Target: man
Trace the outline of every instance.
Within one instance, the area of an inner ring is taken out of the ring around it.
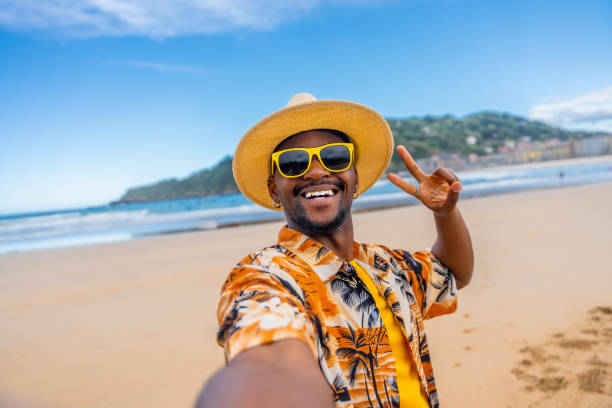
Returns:
[[[450,170],[439,168],[429,176],[421,171],[404,147],[396,149],[419,185],[414,185],[393,174],[387,175],[390,181],[419,200],[433,211],[438,237],[431,250],[414,253],[354,242],[351,212],[352,201],[374,184],[388,167],[393,149],[393,139],[386,120],[370,109],[350,102],[317,100],[309,94],[298,94],[291,99],[287,107],[260,121],[240,140],[233,162],[234,177],[241,191],[254,202],[268,208],[283,210],[287,224],[280,232],[277,245],[265,248],[246,257],[232,270],[223,288],[218,311],[219,324],[218,341],[225,349],[227,365],[213,376],[200,395],[197,407],[438,407],[438,401],[423,323],[424,319],[456,310],[456,289],[467,285],[472,276],[473,256],[469,232],[456,205],[461,187],[459,180]]]

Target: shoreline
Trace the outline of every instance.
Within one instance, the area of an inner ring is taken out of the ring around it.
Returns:
[[[486,170],[505,170],[511,168],[529,168],[548,167],[557,165],[570,164],[595,163],[600,163],[612,160],[612,154],[603,154],[596,156],[589,156],[573,157],[565,159],[547,160],[541,160],[536,162],[516,164],[510,164],[502,166],[480,167],[474,169],[462,170],[464,172]]]
[[[608,160],[612,160],[612,154],[606,154],[608,155],[588,156],[584,156],[562,159],[544,160],[528,163],[513,164],[500,166],[481,166],[469,167],[460,171],[463,173],[475,172],[488,170],[497,171],[512,168],[532,168],[545,167],[565,163],[571,164],[588,163],[595,163]],[[239,193],[239,190],[234,193],[212,194],[190,196],[152,200],[114,200],[102,205],[112,206],[118,206],[124,204],[162,202],[186,199],[209,197],[227,195]],[[378,181],[386,179],[386,173],[385,175]]]
[[[469,167],[459,172],[464,173],[469,173],[483,171],[497,171],[520,168],[535,168],[552,166],[565,163],[570,164],[593,163],[604,162],[608,160],[612,160],[612,154],[606,154],[608,155],[589,156],[585,156],[562,159],[545,160],[528,163],[514,164],[499,166],[483,166]],[[125,204],[161,202],[185,199],[198,198],[227,195],[239,193],[239,191],[234,193],[212,194],[191,196],[154,200],[133,200],[123,201],[119,200],[111,201],[103,205],[114,206]],[[378,180],[386,180],[386,174]],[[404,173],[408,172],[400,172]]]
[[[0,237],[0,254],[35,251],[63,247],[73,247],[108,242],[130,241],[152,236],[179,234],[188,232],[214,230],[273,222],[284,219],[281,213],[259,207],[251,203],[228,204],[237,198],[231,198],[228,203],[220,202],[212,206],[208,204],[180,203],[172,204],[175,208],[171,210],[155,207],[128,207],[117,212],[104,209],[80,212],[48,214],[40,218],[16,218],[0,226],[0,235],[4,230],[8,234]],[[526,191],[564,187],[612,181],[612,155],[553,161],[467,171],[459,173],[463,182],[462,199],[467,199]],[[391,185],[387,180],[383,180],[353,203],[352,211],[356,213],[367,212],[418,204],[416,199]]]
[[[469,168],[461,171],[463,173],[469,173],[481,171],[498,171],[516,168],[530,168],[547,167],[559,164],[570,164],[593,163],[604,162],[612,159],[612,154],[606,154],[608,155],[589,156],[543,161],[528,163],[499,166],[485,166],[473,168]],[[72,212],[87,209],[109,206],[116,201],[110,201],[106,203],[88,205],[84,206],[61,208],[54,208],[41,210],[21,212],[0,213],[0,218],[5,218],[23,216],[31,216],[50,213]],[[192,197],[184,197],[175,199],[167,200],[140,201],[137,203],[146,203],[170,201],[184,199],[210,197],[223,195],[218,194]],[[387,179],[383,176],[380,180]]]
[[[47,247],[38,248],[9,250],[4,252],[0,251],[0,257],[9,254],[51,250],[63,248],[72,248],[118,242],[126,242],[160,236],[168,236],[208,231],[238,228],[246,226],[275,223],[283,220],[282,213],[269,213],[265,217],[248,220],[223,222],[216,223],[213,227],[206,223],[199,227],[193,227],[162,230],[151,232],[121,234],[117,233],[100,233],[98,240],[83,239],[82,243],[74,241],[70,244],[51,245]],[[493,197],[531,191],[542,191],[569,188],[582,185],[594,185],[610,182],[607,180],[584,183],[572,183],[556,185],[538,185],[502,188],[495,190],[475,191],[463,190],[461,194],[462,201],[488,197]],[[377,200],[373,203],[363,205],[362,202],[356,202],[351,210],[354,214],[374,212],[397,208],[414,206],[420,204],[415,198],[399,191],[396,199]],[[63,242],[63,236],[59,236],[56,241]],[[117,238],[108,239],[109,235]],[[89,239],[92,235],[84,235]]]
[[[574,164],[593,163],[597,163],[609,161],[612,161],[612,154],[605,154],[607,155],[590,156],[586,156],[562,159],[539,161],[535,162],[518,164],[498,166],[472,168],[461,171],[465,173],[487,170],[501,171],[514,168],[540,168],[566,164],[570,165]]]

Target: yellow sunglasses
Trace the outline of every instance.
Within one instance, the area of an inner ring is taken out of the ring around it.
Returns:
[[[271,160],[271,174],[274,174],[274,166],[276,166],[283,177],[290,178],[294,178],[302,176],[308,172],[312,163],[313,156],[316,156],[323,167],[330,172],[341,172],[347,170],[353,162],[354,152],[354,147],[352,143],[333,143],[311,148],[292,148],[279,151],[272,153]]]

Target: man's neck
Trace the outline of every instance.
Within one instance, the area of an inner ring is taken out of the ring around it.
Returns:
[[[299,225],[288,225],[289,227],[302,233],[317,241],[335,253],[338,257],[347,261],[351,261],[353,258],[353,226],[350,213],[346,218],[344,223],[340,227],[330,234],[315,234],[304,231]]]

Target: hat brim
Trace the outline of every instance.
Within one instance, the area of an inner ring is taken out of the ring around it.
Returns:
[[[391,131],[385,119],[375,111],[365,106],[347,101],[327,100],[318,100],[284,108],[262,119],[245,134],[239,143],[233,159],[233,173],[237,186],[244,195],[255,203],[269,209],[277,210],[274,206],[267,187],[267,180],[270,175],[270,161],[271,155],[278,144],[288,137],[300,132],[316,129],[334,129],[347,134],[355,146],[355,165],[359,178],[359,194],[363,193],[376,183],[388,166],[392,156],[394,143]]]

